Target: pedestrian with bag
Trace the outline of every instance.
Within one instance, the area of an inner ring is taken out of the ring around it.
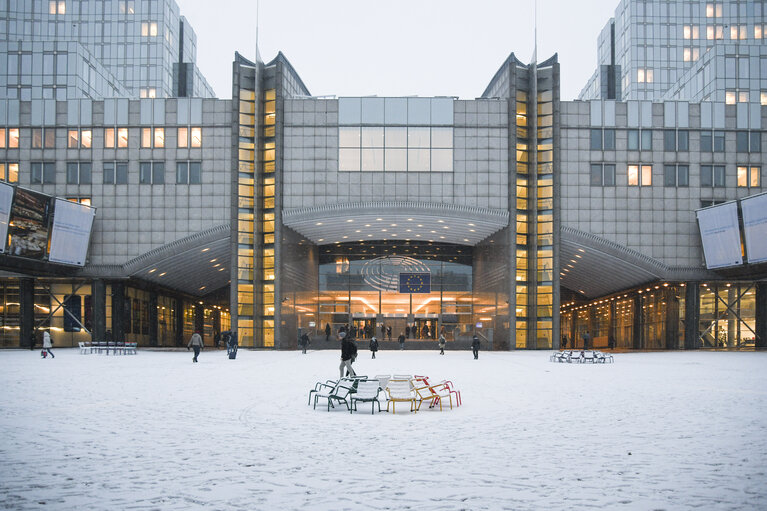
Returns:
[[[52,353],[51,349],[53,345],[53,342],[50,335],[48,331],[43,332],[43,350],[41,351],[41,355],[44,359],[49,353],[52,359],[56,356]]]
[[[439,341],[440,355],[444,355],[444,350],[446,343],[446,339],[444,335],[445,334],[441,334],[439,338]]]
[[[203,349],[204,345],[202,338],[199,332],[195,331],[191,337],[187,347],[188,351],[190,347],[194,350],[193,362],[196,363],[198,362],[198,357],[201,350]]]
[[[369,348],[372,353],[372,359],[376,359],[376,353],[378,349],[379,344],[377,339],[374,335],[374,337],[372,337],[369,344]]]

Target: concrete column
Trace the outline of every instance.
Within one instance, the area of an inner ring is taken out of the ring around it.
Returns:
[[[665,320],[666,324],[665,333],[665,349],[678,349],[679,327],[679,301],[674,288],[666,288],[665,292],[666,310]]]
[[[204,304],[197,302],[195,304],[195,312],[194,329],[198,332],[203,336],[204,332]]]
[[[175,316],[173,319],[175,323],[175,330],[176,334],[175,343],[176,346],[184,346],[184,311],[185,303],[184,299],[179,297],[177,300],[177,305],[175,311]]]
[[[126,315],[126,305],[129,311],[130,304],[129,300],[126,300],[124,284],[121,282],[113,282],[111,286],[112,290],[112,340],[121,341],[125,341],[125,324],[127,320]]]
[[[150,292],[148,308],[149,306],[149,346],[158,346],[158,315],[157,311],[158,301],[158,296],[156,292]]]
[[[684,349],[696,349],[699,347],[698,336],[698,328],[700,313],[700,297],[699,286],[697,282],[687,282],[685,289],[685,321],[684,344]]]
[[[756,283],[756,309],[755,313],[756,317],[755,321],[756,339],[755,344],[756,348],[767,348],[767,283]]]
[[[34,338],[37,345],[41,344],[41,336],[39,341],[35,336],[36,334],[34,326],[34,285],[35,282],[33,278],[19,278],[20,294],[20,324],[19,347],[29,347]]]
[[[92,292],[93,320],[91,336],[92,341],[104,341],[106,330],[106,282],[102,279],[94,279],[92,282]]]
[[[637,350],[642,349],[644,343],[642,337],[642,328],[643,318],[641,304],[641,295],[637,295],[633,297],[634,320],[633,323],[633,349]]]

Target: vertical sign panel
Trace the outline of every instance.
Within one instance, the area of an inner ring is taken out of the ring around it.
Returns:
[[[737,209],[737,202],[730,202],[696,211],[707,268],[712,269],[743,264]]]
[[[81,266],[85,265],[86,258],[95,211],[92,207],[57,198],[55,202],[54,217],[51,239],[49,261],[59,263]]]
[[[745,240],[747,257],[749,263],[758,263],[767,261],[767,194],[762,194],[740,200],[743,219]]]

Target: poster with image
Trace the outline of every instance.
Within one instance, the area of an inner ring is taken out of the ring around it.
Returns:
[[[46,195],[16,187],[16,192],[12,204],[9,222],[8,231],[10,242],[7,254],[15,256],[37,259],[42,259],[46,256],[49,227],[50,197]]]

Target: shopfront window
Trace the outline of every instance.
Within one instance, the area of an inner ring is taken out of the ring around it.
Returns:
[[[705,283],[700,285],[700,312],[698,330],[698,345],[702,348],[728,348],[732,349],[743,348],[753,348],[755,344],[756,304],[756,290],[755,285],[748,283]]]

